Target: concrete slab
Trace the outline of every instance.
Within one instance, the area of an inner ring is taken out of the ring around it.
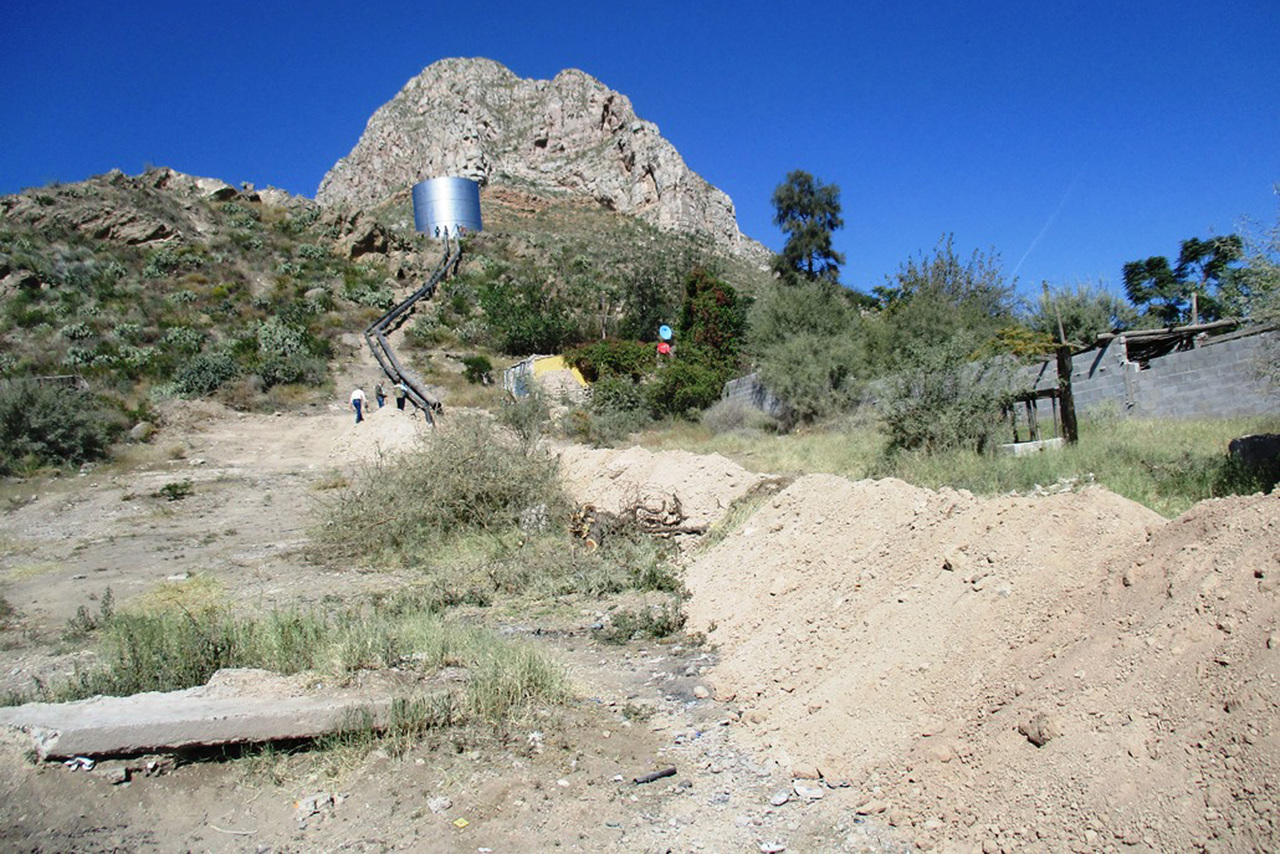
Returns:
[[[998,446],[998,453],[1018,457],[1040,453],[1049,450],[1058,450],[1065,446],[1064,438],[1059,437],[1031,442],[1025,442],[1002,444]]]
[[[257,678],[216,679],[206,686],[173,692],[139,694],[128,697],[100,697],[63,704],[34,703],[0,710],[0,724],[30,733],[40,758],[136,754],[192,747],[252,743],[317,737],[340,729],[349,713],[368,710],[377,725],[384,723],[393,699],[384,691],[342,689],[298,694],[297,681],[253,670]]]

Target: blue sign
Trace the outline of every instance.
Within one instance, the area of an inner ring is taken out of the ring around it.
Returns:
[[[662,325],[659,329],[659,335],[662,340],[668,341],[672,338],[673,332],[671,328],[667,325]]]

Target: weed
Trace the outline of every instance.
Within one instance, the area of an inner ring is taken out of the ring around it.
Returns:
[[[107,588],[99,601],[97,614],[92,613],[86,604],[78,607],[76,615],[68,621],[64,634],[64,639],[72,641],[85,638],[92,633],[101,629],[115,617],[114,598],[111,588]]]
[[[645,638],[662,639],[673,635],[683,630],[687,619],[682,609],[678,605],[668,604],[652,605],[636,609],[620,608],[611,613],[608,624],[594,632],[595,636],[606,643],[621,644],[637,638]]]
[[[1148,419],[1103,417],[1081,419],[1079,444],[1058,451],[1022,457],[990,456],[965,449],[929,454],[914,452],[885,453],[886,436],[873,425],[855,417],[784,436],[732,433],[713,435],[703,425],[673,424],[644,434],[642,443],[651,448],[679,448],[701,453],[720,453],[755,471],[835,474],[851,478],[895,477],[918,486],[963,488],[985,496],[1032,490],[1038,485],[1073,480],[1087,483],[1088,479],[1171,518],[1204,498],[1266,490],[1270,478],[1242,471],[1225,455],[1229,441],[1241,435],[1275,431],[1275,419]]]
[[[540,454],[529,454],[487,420],[459,418],[449,430],[431,433],[418,448],[396,460],[380,459],[351,486],[323,506],[324,523],[316,536],[330,556],[351,557],[372,554],[408,555],[428,549],[434,551],[468,532],[505,530],[516,526],[523,510],[540,503],[561,509],[568,505],[557,477],[556,461]]]
[[[649,707],[628,702],[623,705],[619,712],[623,719],[635,723],[642,723],[648,721],[654,713],[653,709]]]
[[[78,671],[71,681],[42,691],[53,700],[71,700],[99,694],[119,696],[148,691],[168,691],[204,684],[217,670],[230,667],[256,667],[286,674],[315,670],[328,673],[341,682],[362,669],[414,669],[426,677],[445,667],[463,668],[467,674],[461,689],[398,704],[392,711],[389,728],[366,720],[339,737],[349,740],[351,730],[379,731],[407,742],[427,729],[463,721],[496,724],[536,704],[560,701],[566,694],[560,670],[529,647],[506,643],[486,630],[454,624],[436,617],[433,604],[421,599],[403,598],[398,607],[380,608],[368,602],[328,611],[286,610],[249,615],[229,608],[225,600],[198,601],[181,593],[172,602],[153,597],[145,609],[115,610],[107,593],[96,616],[84,609],[73,622],[81,637],[93,633],[101,637],[100,667]]]
[[[343,489],[350,486],[350,482],[345,475],[337,471],[333,471],[319,478],[313,483],[312,488],[317,491],[324,491],[336,489]]]
[[[193,482],[189,479],[167,483],[160,487],[156,492],[152,493],[152,497],[163,498],[169,501],[177,501],[182,500],[194,494]]]

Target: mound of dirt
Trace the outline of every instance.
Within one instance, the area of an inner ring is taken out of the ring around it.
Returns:
[[[1038,498],[979,499],[965,492],[923,490],[895,480],[856,482],[820,475],[801,478],[689,567],[690,619],[723,653],[713,679],[718,697],[740,708],[743,734],[786,766],[854,784],[867,812],[885,812],[924,844],[981,845],[987,850],[1015,850],[1034,845],[1081,850],[1130,845],[1169,850],[1193,847],[1275,848],[1277,660],[1280,499],[1261,497],[1204,503],[1173,523],[1102,489]]]
[[[640,447],[618,450],[569,446],[560,455],[562,477],[569,492],[577,502],[614,512],[638,503],[657,506],[674,496],[678,498],[689,526],[709,525],[721,516],[733,502],[767,480],[768,476],[750,472],[720,455],[698,455],[682,451],[651,452]]]
[[[410,409],[400,410],[391,404],[368,413],[360,424],[351,423],[334,440],[329,457],[336,465],[350,462],[371,463],[380,458],[407,450],[417,442],[424,431],[431,429],[424,417]]]

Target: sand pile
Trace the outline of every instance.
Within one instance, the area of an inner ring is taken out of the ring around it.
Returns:
[[[371,463],[382,457],[408,450],[416,443],[423,432],[432,429],[423,416],[410,409],[400,410],[393,405],[388,405],[367,414],[361,424],[350,423],[334,440],[328,457],[334,464],[357,463]]]
[[[693,562],[688,572],[691,623],[719,646],[723,658],[713,677],[717,695],[742,710],[742,732],[784,764],[852,784],[855,797],[913,832],[921,842],[1015,850],[1031,846],[1087,850],[1125,845],[1173,850],[1225,840],[1227,848],[1276,847],[1277,667],[1280,661],[1275,585],[1280,578],[1280,499],[1260,497],[1202,504],[1174,523],[1102,489],[1038,498],[979,499],[962,491],[931,492],[893,480],[852,482],[832,476],[808,476],[779,494],[725,541]],[[1045,744],[1037,748],[1018,727]]]
[[[720,455],[697,455],[682,451],[653,452],[637,447],[621,450],[599,449],[571,446],[561,452],[561,473],[567,489],[575,501],[613,512],[639,502],[655,507],[678,496],[688,526],[709,525],[721,516],[734,501],[771,478],[747,470]]]

